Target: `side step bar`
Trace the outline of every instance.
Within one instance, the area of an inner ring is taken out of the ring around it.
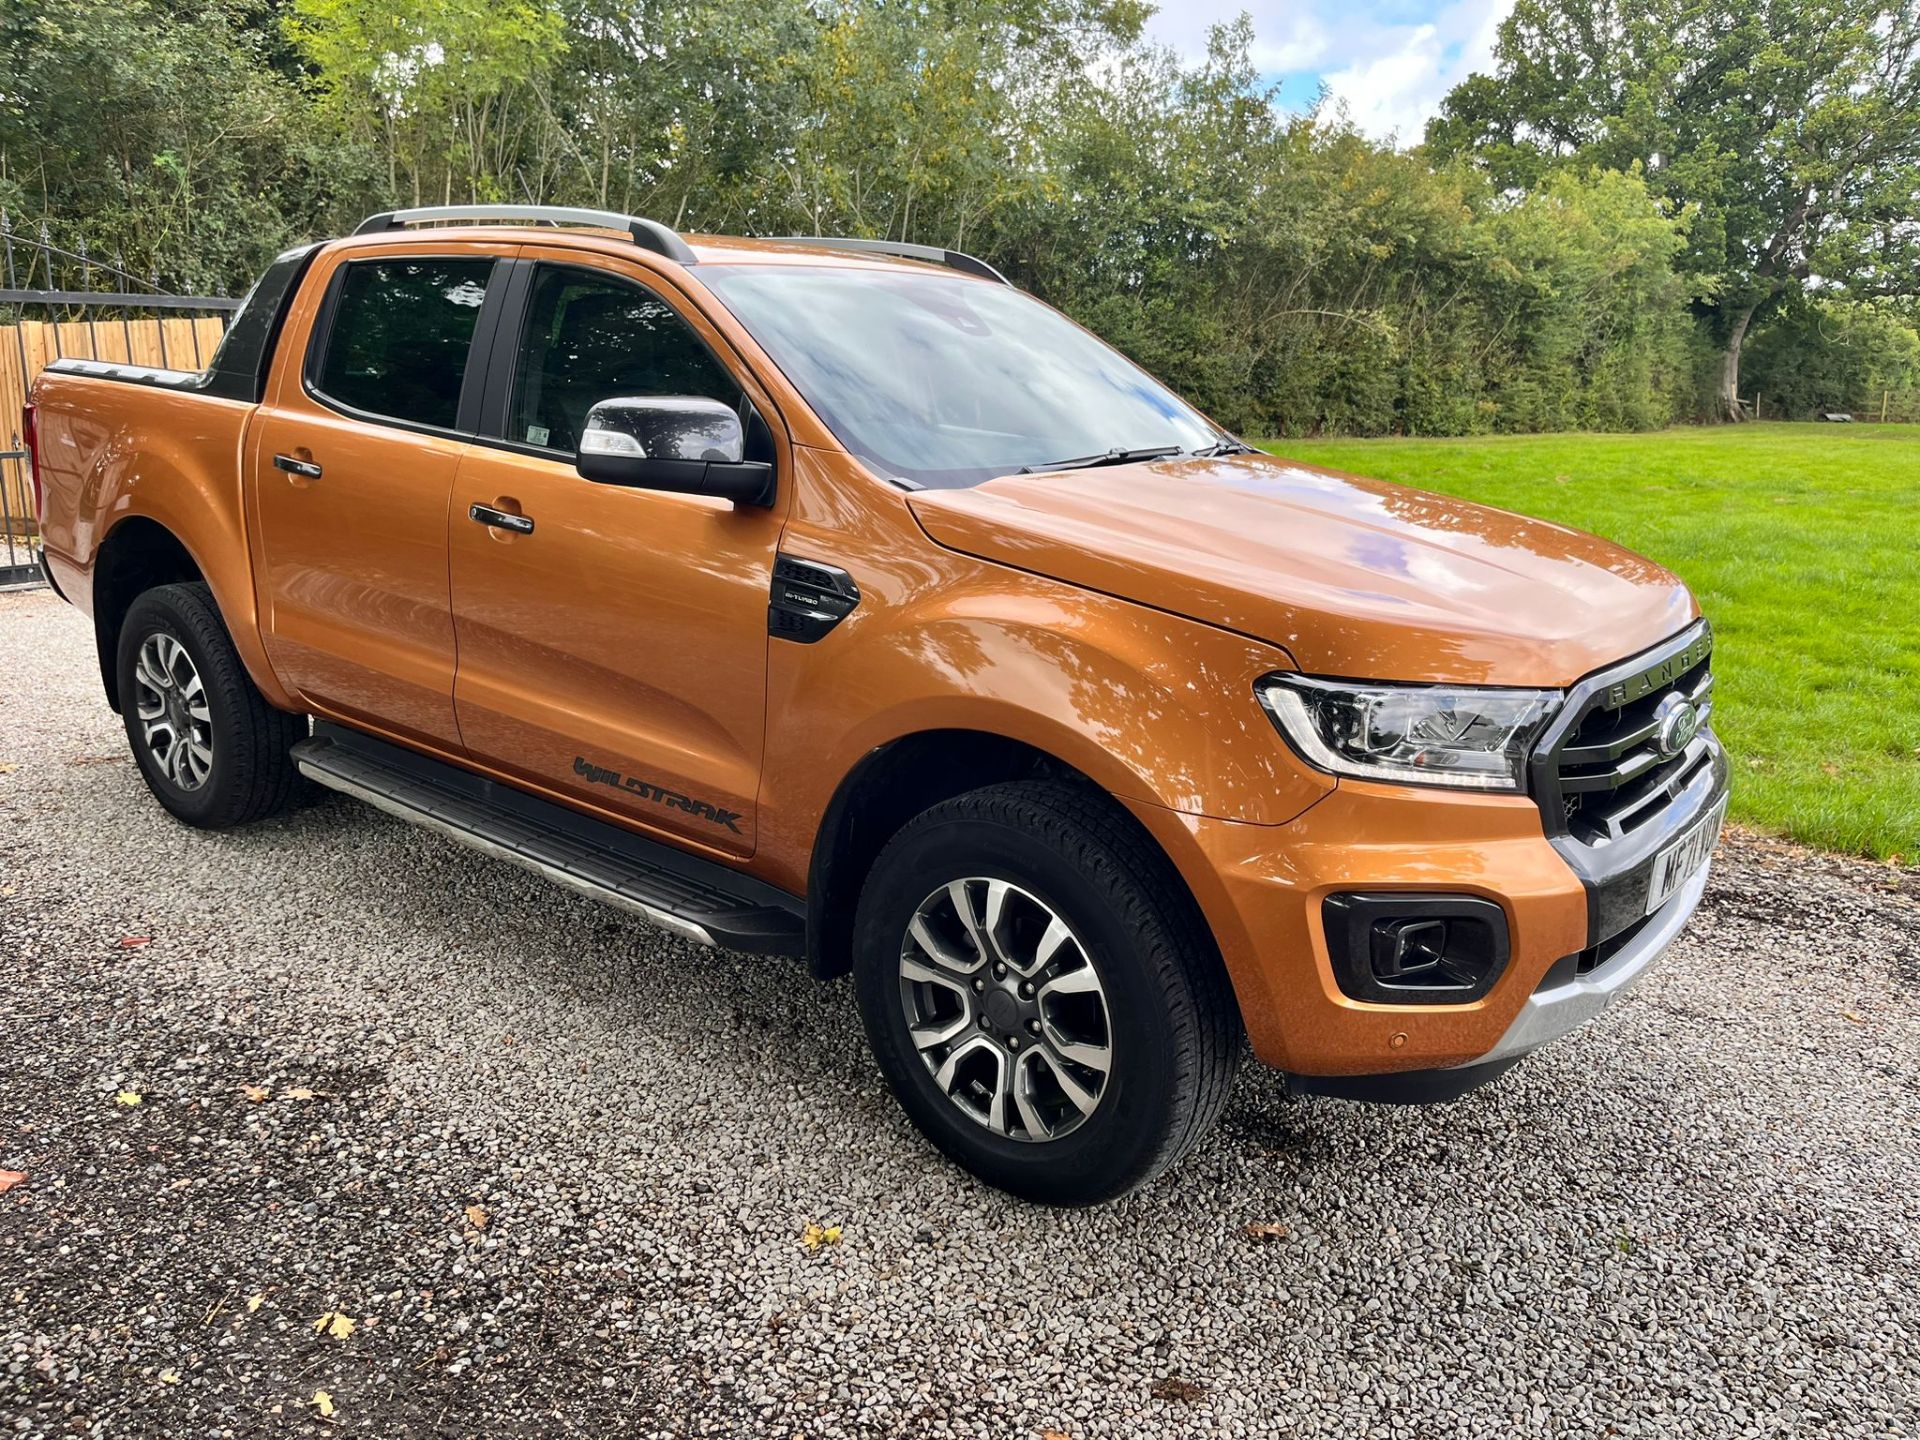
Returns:
[[[297,743],[291,751],[301,772],[319,784],[354,796],[384,811],[491,856],[517,864],[580,893],[622,909],[697,943],[756,953],[796,956],[806,953],[805,902],[764,883],[595,818],[418,753],[339,726],[317,721],[313,738]]]

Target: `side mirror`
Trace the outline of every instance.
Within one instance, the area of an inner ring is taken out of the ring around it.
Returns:
[[[752,506],[770,506],[774,493],[774,468],[769,462],[745,460],[745,435],[740,416],[724,403],[703,397],[606,398],[591,407],[576,452],[576,472],[593,482],[676,493],[709,495]]]

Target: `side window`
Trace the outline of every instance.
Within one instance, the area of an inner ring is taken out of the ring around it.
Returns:
[[[700,396],[738,407],[743,391],[692,330],[667,304],[639,285],[564,267],[538,266],[528,300],[527,320],[518,355],[506,431],[507,439],[572,454],[591,406],[603,399],[625,396]]]
[[[451,430],[455,425],[470,344],[494,262],[483,258],[419,258],[349,263],[339,292],[316,386],[328,398],[358,411]]]

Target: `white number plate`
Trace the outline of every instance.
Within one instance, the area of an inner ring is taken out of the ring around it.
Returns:
[[[1724,796],[1709,813],[1699,819],[1687,833],[1660,852],[1653,861],[1646,910],[1649,914],[1661,908],[1711,856],[1724,820],[1727,802]]]

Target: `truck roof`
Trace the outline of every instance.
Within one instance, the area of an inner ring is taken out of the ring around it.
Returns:
[[[463,205],[384,212],[367,218],[342,244],[404,243],[429,228],[436,237],[495,242],[508,238],[526,243],[551,243],[564,234],[569,242],[637,246],[683,265],[742,263],[919,270],[931,264],[1002,284],[1010,283],[995,267],[971,255],[943,247],[860,237],[802,236],[764,238],[681,234],[658,222],[615,212],[561,207],[513,205]]]

